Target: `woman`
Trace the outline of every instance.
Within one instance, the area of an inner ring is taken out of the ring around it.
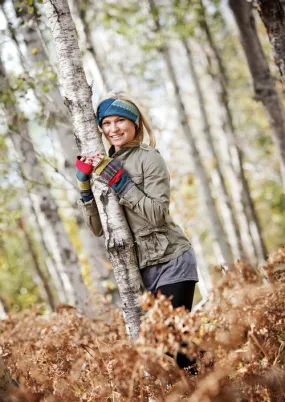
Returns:
[[[149,124],[139,107],[126,94],[112,92],[98,105],[96,121],[99,127],[110,146],[109,157],[98,154],[92,158],[78,157],[76,162],[78,183],[81,190],[81,198],[79,205],[83,213],[84,220],[96,237],[103,234],[97,207],[90,187],[89,176],[92,170],[102,177],[118,196],[120,204],[124,207],[127,219],[134,238],[142,279],[146,289],[155,294],[159,291],[168,297],[172,296],[172,303],[174,307],[184,306],[191,311],[195,286],[198,279],[195,255],[190,243],[179,226],[174,223],[169,214],[170,189],[169,174],[165,163],[161,155],[155,148],[155,140]],[[145,130],[149,133],[150,146],[143,143]]]

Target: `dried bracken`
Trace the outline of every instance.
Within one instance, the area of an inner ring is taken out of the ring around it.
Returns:
[[[285,253],[282,247],[278,252],[271,256],[263,268],[256,270],[242,262],[237,263],[234,270],[227,273],[216,287],[209,301],[200,312],[190,313],[183,308],[173,309],[170,301],[163,296],[156,298],[149,294],[143,296],[142,305],[146,313],[142,320],[140,337],[133,345],[127,339],[121,314],[118,310],[112,309],[92,321],[68,306],[61,306],[56,313],[46,316],[41,315],[36,311],[12,315],[0,322],[0,353],[14,376],[21,384],[19,392],[13,396],[13,401],[31,400],[52,402],[63,401],[168,401],[212,402],[273,401],[284,401],[285,381],[285,285],[280,278],[284,278]],[[180,370],[175,363],[177,352],[186,354],[192,361],[198,374],[194,376],[192,370]]]
[[[264,271],[268,273],[267,274],[270,279],[273,278],[273,280],[278,280],[284,282],[285,282],[285,274],[284,276],[285,270],[284,268],[285,264],[285,246],[279,248],[277,252],[273,253],[268,259],[267,263],[262,267]]]

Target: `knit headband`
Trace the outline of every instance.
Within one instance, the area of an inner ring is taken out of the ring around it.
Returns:
[[[105,100],[100,103],[97,109],[96,122],[101,128],[102,121],[105,117],[115,115],[121,116],[126,118],[130,120],[138,127],[139,123],[139,112],[136,106],[129,102],[124,100],[110,98]]]

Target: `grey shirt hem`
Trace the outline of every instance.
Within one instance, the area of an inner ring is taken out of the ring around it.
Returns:
[[[165,284],[162,280],[159,284],[159,287],[166,285],[168,285],[181,282],[192,281],[199,282],[199,281],[198,277],[193,278],[193,277],[189,278],[184,278],[171,281],[167,281]]]
[[[170,261],[147,267],[141,270],[142,279],[145,287],[149,292],[155,293],[160,286],[177,283],[179,282],[192,281],[198,282],[198,278],[197,265],[195,254],[193,248],[190,249],[184,252],[184,253]]]

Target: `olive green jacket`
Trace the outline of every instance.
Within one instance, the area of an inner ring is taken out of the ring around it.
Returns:
[[[120,198],[119,202],[124,208],[127,219],[134,238],[140,268],[166,262],[172,260],[191,248],[191,244],[184,234],[180,227],[173,222],[169,214],[170,188],[168,169],[162,157],[158,151],[152,147],[144,144],[138,146],[130,148],[123,148],[114,153],[110,152],[110,156],[119,160],[123,169],[129,176],[135,184]],[[85,203],[81,199],[79,202],[79,207],[82,212],[85,222],[95,236],[101,236],[103,233],[97,207],[94,199]]]

